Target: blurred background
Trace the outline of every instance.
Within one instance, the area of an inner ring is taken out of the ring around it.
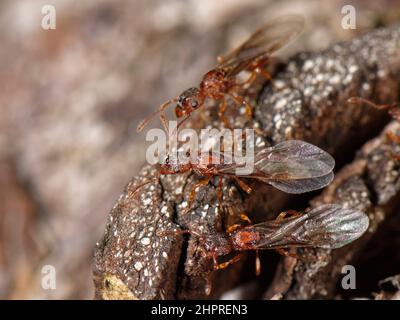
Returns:
[[[175,96],[188,87],[198,84],[202,74],[214,66],[217,56],[236,46],[260,25],[274,17],[288,13],[304,14],[307,23],[305,31],[299,40],[281,53],[282,58],[300,50],[319,50],[338,40],[345,40],[379,25],[385,24],[400,17],[400,1],[379,1],[300,0],[296,1],[246,0],[90,0],[82,1],[60,0],[1,0],[0,5],[0,216],[0,299],[92,299],[94,293],[91,271],[92,256],[95,243],[101,238],[108,213],[125,185],[144,163],[145,134],[136,134],[135,129],[140,120],[167,99]],[[345,30],[341,28],[341,7],[350,3],[357,9],[357,30]],[[44,30],[41,26],[43,6],[51,4],[56,8],[56,30]],[[56,290],[44,290],[41,285],[44,265],[54,266],[56,271]],[[156,120],[150,125],[160,127],[160,123]]]

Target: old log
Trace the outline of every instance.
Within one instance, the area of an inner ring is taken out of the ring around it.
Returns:
[[[224,228],[235,221],[235,217],[218,208],[217,180],[200,189],[191,209],[187,211],[188,197],[193,185],[201,179],[194,174],[161,176],[158,183],[149,184],[140,189],[138,197],[130,196],[138,185],[155,176],[155,167],[146,166],[128,185],[110,213],[104,236],[96,246],[94,262],[94,278],[97,298],[142,299],[173,299],[206,298],[207,279],[212,273],[212,291],[209,297],[216,298],[243,280],[245,272],[241,272],[242,262],[222,271],[213,273],[210,262],[201,258],[198,253],[198,244],[193,237],[181,236],[158,236],[156,232],[162,230],[190,229],[199,232],[210,230],[223,233]],[[301,139],[315,144],[333,154],[339,167],[351,160],[361,145],[380,131],[388,120],[386,115],[371,108],[346,104],[347,98],[357,95],[382,103],[395,101],[398,97],[400,61],[400,27],[398,24],[391,27],[377,30],[348,42],[336,44],[321,52],[300,53],[292,58],[285,64],[276,68],[272,82],[266,83],[260,91],[254,110],[254,121],[246,121],[238,117],[234,124],[249,128],[257,127],[256,146],[260,148],[288,139]],[[291,196],[261,184],[251,183],[255,191],[249,196],[243,194],[233,181],[224,179],[223,193],[224,207],[246,211],[255,222],[274,217],[282,210],[306,207],[311,195]],[[282,293],[288,298],[332,297],[335,279],[321,279],[311,276],[322,268],[311,264],[283,260],[284,266],[279,267],[281,274],[289,284]],[[324,252],[323,264],[353,253],[351,245],[336,253]],[[308,282],[326,281],[322,285],[307,292]],[[209,120],[207,124],[217,127],[221,125],[217,117]],[[266,283],[264,289],[276,287],[277,273],[272,284]],[[366,192],[362,180],[353,185]],[[312,250],[304,251],[305,255],[319,255]],[[198,122],[192,121],[187,125],[195,127]],[[322,197],[326,198],[331,189],[327,189]],[[347,191],[343,190],[343,196],[350,196]],[[336,196],[331,196],[333,202]]]

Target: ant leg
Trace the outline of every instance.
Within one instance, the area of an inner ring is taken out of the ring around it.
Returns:
[[[263,68],[259,66],[257,66],[251,71],[251,75],[250,76],[247,80],[240,84],[241,86],[246,85],[251,86],[255,80],[256,80],[258,75],[260,75],[264,77],[266,81],[270,81],[272,78],[270,74]]]
[[[218,262],[215,266],[216,259],[215,257],[214,264],[214,268],[215,270],[219,270],[227,268],[230,265],[237,262],[241,259],[241,255],[238,255],[225,262],[218,264]]]
[[[230,128],[230,126],[228,120],[224,115],[225,111],[227,107],[227,102],[225,98],[224,99],[223,97],[222,102],[219,107],[219,110],[218,115],[220,119],[221,119],[223,123],[226,128]]]
[[[195,184],[191,191],[189,195],[188,206],[188,211],[190,208],[191,204],[193,201],[196,195],[196,189],[200,187],[208,185],[213,176],[214,175],[209,175],[203,180],[202,180]]]
[[[236,176],[232,176],[233,179],[237,182],[241,189],[245,191],[246,193],[250,194],[252,192],[252,188],[249,186],[239,178]]]
[[[395,161],[400,162],[400,154],[392,154],[392,157]]]
[[[270,81],[272,78],[268,71],[265,71],[267,70],[261,67],[257,67],[260,69],[258,69],[260,74],[266,79],[264,80]]]
[[[390,110],[395,108],[396,107],[396,103],[392,103],[394,104],[379,105],[375,105],[375,108],[379,110],[383,110],[388,109]]]
[[[160,174],[157,174],[154,178],[144,182],[135,187],[135,189],[131,191],[128,192],[127,197],[129,199],[131,199],[140,189],[146,185],[154,182],[160,179]]]
[[[239,96],[237,96],[233,94],[227,94],[235,101],[240,105],[244,105],[246,109],[246,114],[251,121],[252,117],[252,113],[253,115],[252,108],[248,102],[243,98]]]
[[[286,218],[287,214],[287,212],[286,211],[279,213],[280,214],[276,217],[276,221],[280,221]]]
[[[239,224],[235,224],[227,228],[226,233],[227,231],[228,235],[230,234],[239,228],[243,226]],[[250,219],[246,214],[242,212],[239,215],[242,220],[246,222],[250,225],[252,225],[252,221]]]
[[[239,228],[243,226],[239,224],[235,224],[230,226],[229,226],[226,231],[228,234],[228,235],[230,234]],[[250,225],[252,225],[252,222],[246,214],[242,213],[240,213],[240,218],[245,221]]]
[[[176,130],[185,122],[190,118],[190,115],[188,115],[178,123],[177,126]]]
[[[289,215],[292,216],[297,216],[302,214],[294,210],[287,210],[282,212],[277,216],[276,221],[280,221],[284,219]]]
[[[218,205],[221,209],[222,208],[223,188],[223,183],[222,185],[223,180],[222,176],[219,176],[218,179],[219,181],[218,182],[219,184],[217,193],[218,201]]]
[[[176,127],[172,133],[172,135],[173,137],[176,133],[177,135],[178,129],[184,122],[190,118],[190,115],[188,115],[178,123]],[[165,119],[165,123],[166,125],[166,121]],[[168,133],[168,130],[167,131]]]
[[[390,131],[386,133],[386,135],[387,139],[398,144],[400,144],[400,136],[397,135],[393,132]]]
[[[389,113],[393,118],[399,122],[400,122],[400,110],[396,105]]]
[[[261,272],[261,263],[259,254],[259,250],[255,250],[256,257],[255,258],[255,270],[256,276],[259,276]]]
[[[164,112],[161,112],[160,115],[160,119],[163,125],[166,132],[168,133],[169,131],[168,124],[166,116]]]
[[[299,259],[299,257],[296,253],[292,253],[285,249],[281,248],[276,248],[278,249],[275,249],[278,253],[284,256]]]
[[[206,282],[205,293],[208,297],[211,293],[212,287],[211,275],[211,273],[209,277],[207,277]]]
[[[240,213],[240,218],[244,221],[245,221],[250,225],[252,225],[253,224],[250,218],[244,213]]]
[[[187,234],[195,236],[199,238],[201,237],[200,234],[195,231],[186,229],[184,230],[158,230],[156,231],[156,235],[161,237],[164,236],[174,236],[178,235]]]
[[[241,86],[246,85],[247,85],[251,86],[252,84],[256,79],[258,75],[260,75],[264,77],[266,81],[270,81],[272,78],[269,72],[264,67],[266,63],[265,59],[262,59],[252,64],[251,69],[251,74],[249,78],[244,82],[240,84]]]
[[[254,71],[258,74],[262,75],[265,79],[265,80],[270,81],[272,78],[270,74],[267,70],[266,68],[267,62],[270,59],[257,59],[253,65]]]
[[[257,72],[254,70],[252,70],[250,75],[248,79],[242,83],[240,83],[240,86],[249,85],[250,87],[252,83],[256,80],[257,76]]]
[[[235,224],[230,226],[229,226],[226,231],[228,235],[229,235],[235,231],[242,226],[239,224]]]
[[[389,104],[379,105],[367,99],[361,97],[355,96],[353,97],[352,97],[347,100],[347,103],[359,105],[365,104],[376,109],[380,110],[389,109],[393,109],[395,108],[397,104],[395,103]]]
[[[394,132],[390,131],[386,133],[386,136],[387,140],[388,140],[395,143],[400,144],[400,136],[396,135]],[[392,153],[392,158],[397,161],[400,161],[400,154],[398,154]]]
[[[218,268],[219,262],[218,264],[217,256],[218,255],[214,254],[212,256],[214,268],[214,270],[217,270]]]
[[[192,234],[193,232],[189,230],[175,230],[171,231],[165,230],[163,231],[158,231],[157,230],[156,235],[161,237],[162,236],[173,235],[188,234]]]
[[[226,233],[227,231],[228,235],[230,234],[239,228],[243,226],[239,224],[235,224],[227,228]],[[252,225],[252,222],[248,216],[244,213],[240,213],[240,215],[239,215],[242,220],[247,222],[250,225]]]

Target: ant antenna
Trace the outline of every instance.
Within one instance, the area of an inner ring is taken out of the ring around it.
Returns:
[[[166,129],[167,129],[166,120],[166,118],[164,114],[164,110],[172,103],[177,101],[177,98],[174,98],[163,103],[159,108],[159,109],[152,113],[143,120],[141,121],[137,127],[137,131],[138,133],[141,132],[151,119],[157,115],[157,114],[161,113],[161,119],[165,128]]]
[[[396,104],[389,104],[379,105],[367,99],[361,97],[355,96],[354,97],[350,97],[347,101],[347,103],[352,104],[360,105],[365,104],[378,110],[387,109],[392,107]]]
[[[160,178],[161,174],[158,172],[155,176],[155,177],[149,180],[142,183],[135,187],[135,189],[133,191],[129,192],[128,197],[130,198],[136,194],[141,188],[148,184],[158,181]]]
[[[199,236],[201,235],[196,232],[191,230],[166,230],[162,231],[157,231],[156,234],[158,236],[173,236],[181,234],[188,234],[193,235],[197,237],[201,237]]]

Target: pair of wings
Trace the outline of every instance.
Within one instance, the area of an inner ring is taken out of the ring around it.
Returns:
[[[228,76],[233,76],[249,68],[249,67],[255,59],[266,58],[268,57],[294,39],[304,29],[304,18],[297,15],[287,15],[271,20],[255,32],[242,44],[234,50],[223,56],[218,57],[220,62],[216,67],[226,69]]]
[[[333,170],[335,163],[333,157],[326,152],[312,144],[298,140],[287,140],[272,147],[264,149],[255,155],[254,160],[254,169],[252,174],[240,176],[239,177],[256,179],[269,184],[278,189],[287,193],[296,194],[304,193],[322,188],[329,184],[333,178]],[[239,169],[246,164],[233,163],[233,164],[221,166],[219,173],[227,175],[237,175]]]
[[[337,204],[326,204],[318,207],[304,214],[282,220],[268,221],[243,228],[240,231],[249,229],[253,232],[258,232],[260,239],[255,246],[258,249],[269,249],[291,247],[319,247],[329,249],[334,249],[339,248],[353,241],[361,236],[368,228],[369,224],[369,220],[367,216],[364,212],[354,209],[345,208]]]

